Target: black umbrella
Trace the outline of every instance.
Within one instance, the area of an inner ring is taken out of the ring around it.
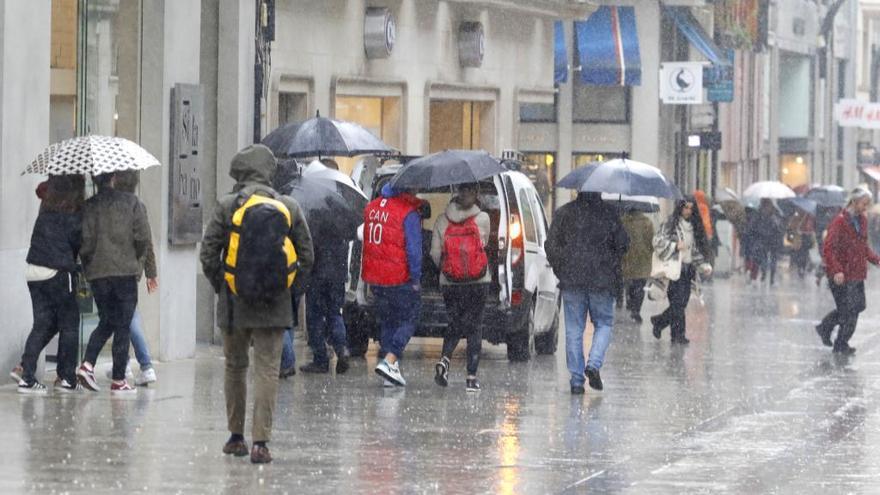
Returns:
[[[777,199],[778,205],[786,216],[790,216],[794,214],[794,208],[812,216],[816,216],[817,210],[817,204],[814,200],[802,197],[794,197],[796,198]]]
[[[502,173],[506,170],[496,158],[481,150],[446,150],[413,160],[404,165],[391,181],[392,186],[398,188],[421,189],[431,189],[441,187],[474,182]]]
[[[577,169],[567,174],[556,186],[581,192],[599,192],[630,195],[631,196],[648,196],[672,198],[676,199],[681,198],[681,193],[676,186],[669,181],[658,168],[639,162],[627,159],[615,159],[600,163],[594,163]]]
[[[366,129],[355,123],[325,118],[318,116],[300,123],[287,124],[271,132],[261,142],[271,149],[274,154],[279,157],[342,156],[353,156],[361,154],[393,154],[397,152]]]
[[[363,222],[363,211],[368,202],[366,197],[351,191],[349,186],[332,180],[299,175],[294,177],[286,184],[278,188],[280,192],[294,198],[302,209],[310,229],[314,234],[339,236],[345,239],[355,239],[357,227]]]
[[[834,185],[828,185],[812,188],[806,193],[805,197],[814,201],[821,207],[842,207],[846,206],[846,192],[842,187]]]

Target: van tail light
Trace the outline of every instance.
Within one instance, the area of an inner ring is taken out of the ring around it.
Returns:
[[[509,224],[510,245],[511,255],[511,265],[517,265],[522,261],[524,252],[522,224],[521,223],[518,214],[511,214]]]
[[[511,294],[511,305],[516,306],[520,305],[523,301],[523,289],[514,289]]]

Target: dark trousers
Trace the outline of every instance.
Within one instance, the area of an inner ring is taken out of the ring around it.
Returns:
[[[130,335],[130,325],[138,301],[137,278],[133,277],[110,277],[93,280],[90,283],[99,315],[99,324],[91,335],[86,350],[84,361],[94,365],[101,350],[109,338],[113,336],[112,352],[113,360],[112,379],[117,380],[123,380],[129,357]]]
[[[320,365],[329,365],[329,358],[326,345],[328,338],[337,355],[341,356],[347,353],[347,340],[346,329],[342,315],[345,293],[344,282],[338,282],[323,280],[311,280],[306,293],[306,319],[309,345],[313,352],[313,361]]]
[[[488,283],[449,285],[441,287],[449,321],[443,341],[442,356],[450,359],[453,352],[459,341],[463,337],[467,339],[467,372],[470,377],[477,374],[482,344],[482,331],[481,322],[488,290]]]
[[[634,279],[625,281],[626,301],[626,309],[632,313],[640,313],[643,303],[645,295],[644,289],[647,281],[646,279]]]
[[[848,282],[838,286],[831,281],[829,283],[836,307],[824,317],[820,325],[823,331],[829,335],[833,332],[835,326],[840,326],[834,345],[835,350],[841,350],[846,348],[850,339],[855,331],[859,315],[866,307],[864,282]]]
[[[75,373],[78,347],[78,333],[80,322],[79,310],[75,295],[75,280],[73,275],[67,272],[60,272],[51,279],[37,282],[27,282],[32,302],[34,324],[26,342],[21,362],[24,371],[23,379],[30,384],[35,380],[37,361],[41,352],[56,334],[59,334],[57,375],[71,384],[76,383]]]
[[[677,340],[685,337],[686,323],[686,308],[690,299],[691,289],[691,285],[696,273],[695,267],[691,264],[684,264],[679,279],[675,281],[670,281],[667,291],[669,305],[665,311],[656,317],[655,322],[660,329],[670,326],[672,340]]]

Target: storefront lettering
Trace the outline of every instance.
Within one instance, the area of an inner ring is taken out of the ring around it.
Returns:
[[[870,103],[852,99],[841,99],[836,106],[835,116],[838,123],[841,127],[856,127],[866,129],[880,129],[880,103]]]

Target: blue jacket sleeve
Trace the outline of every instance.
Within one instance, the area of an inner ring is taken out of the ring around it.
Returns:
[[[420,284],[422,267],[422,243],[421,220],[418,212],[411,212],[406,217],[404,221],[404,228],[407,258],[410,276],[410,281],[413,285]]]

